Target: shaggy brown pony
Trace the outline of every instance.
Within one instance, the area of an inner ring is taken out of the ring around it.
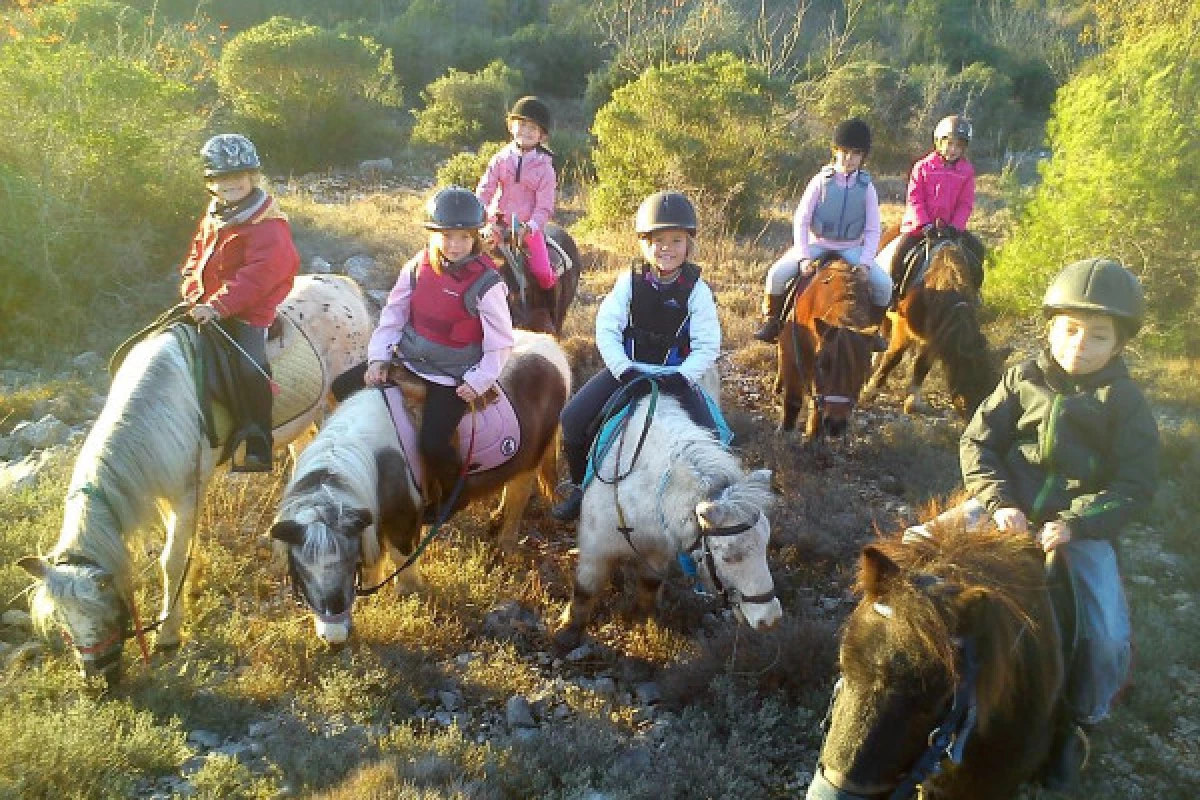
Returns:
[[[500,249],[489,250],[489,254],[493,259],[508,288],[508,302],[514,325],[518,328],[560,336],[566,314],[576,295],[582,266],[577,244],[567,231],[550,222],[546,228],[545,237],[559,245],[572,261],[572,266],[561,275],[553,289],[542,290],[528,274],[523,278],[524,288]]]
[[[869,305],[866,278],[857,267],[841,259],[834,259],[822,267],[798,295],[793,310],[784,320],[778,340],[778,360],[776,386],[783,391],[783,412],[779,431],[794,431],[797,417],[806,399],[810,398],[805,434],[808,441],[816,441],[824,434],[839,435],[845,432],[851,413],[870,370],[870,347],[861,329],[867,326]]]
[[[891,331],[888,349],[879,359],[876,370],[864,391],[864,400],[870,399],[879,390],[910,347],[916,347],[916,357],[904,405],[905,413],[929,410],[921,396],[921,387],[935,359],[942,363],[955,408],[967,420],[1000,379],[977,317],[979,293],[972,279],[968,260],[975,257],[956,240],[946,239],[935,244],[931,261],[922,279],[913,283],[898,303],[896,311],[889,313]],[[899,229],[893,229],[884,239],[883,246],[896,237]]]
[[[809,800],[887,797],[901,783],[928,747],[930,732],[945,719],[964,668],[965,641],[974,649],[978,673],[975,683],[976,722],[967,736],[961,764],[947,763],[943,772],[923,783],[923,796],[984,800],[1016,797],[1018,786],[1032,777],[1047,758],[1063,684],[1063,664],[1040,550],[1027,538],[994,531],[970,533],[939,527],[933,540],[904,544],[898,536],[864,548],[857,583],[862,599],[847,621],[839,651],[843,679],[830,711],[828,729]]]

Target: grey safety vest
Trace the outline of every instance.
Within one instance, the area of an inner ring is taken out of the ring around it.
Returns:
[[[821,238],[838,241],[851,241],[859,239],[863,234],[866,222],[866,200],[867,190],[871,183],[871,176],[864,170],[857,170],[855,178],[848,187],[840,186],[833,166],[825,166],[819,174],[823,177],[820,198],[811,218],[811,231]]]

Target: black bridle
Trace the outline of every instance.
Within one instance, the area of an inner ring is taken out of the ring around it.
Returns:
[[[737,604],[767,604],[777,597],[774,587],[763,593],[752,595],[744,594],[734,587],[726,588],[718,575],[714,556],[709,540],[713,538],[736,536],[755,528],[762,513],[752,522],[732,526],[713,528],[707,528],[701,524],[697,539],[691,546],[681,550],[677,558],[685,574],[695,582],[698,576],[694,554],[699,553],[711,577],[716,594],[721,597],[727,607]],[[708,595],[696,581],[693,588],[697,594]]]
[[[871,797],[885,797],[889,800],[908,800],[915,796],[920,785],[939,774],[947,763],[957,765],[962,762],[964,751],[977,719],[977,683],[979,664],[973,638],[967,637],[957,643],[957,653],[960,670],[949,707],[939,723],[930,732],[927,738],[927,746],[895,788]],[[834,705],[842,687],[842,678],[835,685],[827,713],[822,722],[823,731],[828,732],[832,719]],[[839,800],[868,800],[867,796],[858,795],[830,786],[836,793]],[[823,775],[823,768],[819,765],[814,780],[828,784]]]

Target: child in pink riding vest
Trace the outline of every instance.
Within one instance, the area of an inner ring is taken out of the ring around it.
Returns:
[[[491,260],[483,252],[479,229],[484,225],[484,208],[475,195],[465,188],[453,186],[438,191],[428,204],[425,228],[431,232],[428,247],[402,267],[368,346],[368,363],[363,381],[370,387],[385,384],[391,363],[401,363],[427,383],[418,447],[430,477],[428,505],[438,508],[450,495],[463,466],[451,439],[469,405],[495,385],[515,343],[504,283]]]
[[[261,188],[261,164],[254,144],[241,134],[219,134],[209,139],[201,150],[206,187],[213,197],[190,246],[182,271],[181,296],[191,307],[190,315],[200,324],[216,323],[238,346],[231,355],[242,398],[233,412],[237,415],[233,449],[243,440],[246,446],[243,461],[234,463],[233,471],[256,472],[272,470],[272,396],[268,382],[269,366],[265,351],[267,330],[275,319],[277,307],[290,292],[300,264],[287,219],[275,199]]]
[[[908,185],[906,206],[900,229],[901,236],[888,267],[895,286],[899,289],[905,285],[905,262],[910,252],[926,237],[947,236],[958,238],[974,257],[973,274],[977,288],[982,286],[984,246],[976,236],[966,231],[966,226],[973,209],[975,197],[975,172],[972,164],[965,156],[973,131],[971,123],[964,117],[952,115],[940,120],[933,133],[934,149],[914,164]]]
[[[513,138],[511,142],[492,158],[476,189],[480,201],[487,207],[490,237],[499,245],[504,231],[516,220],[521,231],[531,274],[543,290],[554,288],[556,277],[550,264],[545,237],[545,227],[554,211],[557,184],[551,152],[545,146],[550,126],[550,114],[546,105],[537,97],[527,96],[518,100],[507,115],[508,128]]]

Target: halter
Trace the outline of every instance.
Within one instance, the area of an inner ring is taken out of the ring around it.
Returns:
[[[947,762],[958,766],[962,761],[966,745],[977,719],[977,681],[979,665],[973,638],[956,640],[957,659],[961,666],[960,675],[954,689],[951,704],[940,722],[928,733],[927,746],[897,786],[887,794],[888,800],[909,800],[916,795],[919,786],[940,773]],[[840,677],[835,684],[827,712],[821,723],[822,731],[829,732],[834,706],[843,686],[844,678]],[[868,800],[865,796],[857,795],[834,787],[839,797],[848,800]],[[823,768],[819,765],[814,781],[820,780],[828,784],[823,775]]]
[[[693,582],[693,592],[703,596],[711,596],[698,582],[698,572],[694,555],[698,550],[712,579],[716,594],[721,597],[727,607],[737,604],[767,604],[777,597],[775,587],[763,593],[748,596],[734,587],[726,588],[717,573],[715,560],[709,540],[713,538],[736,536],[755,528],[763,515],[761,510],[752,522],[731,526],[715,528],[708,528],[701,524],[696,541],[691,545],[679,551],[677,558],[683,571]]]

